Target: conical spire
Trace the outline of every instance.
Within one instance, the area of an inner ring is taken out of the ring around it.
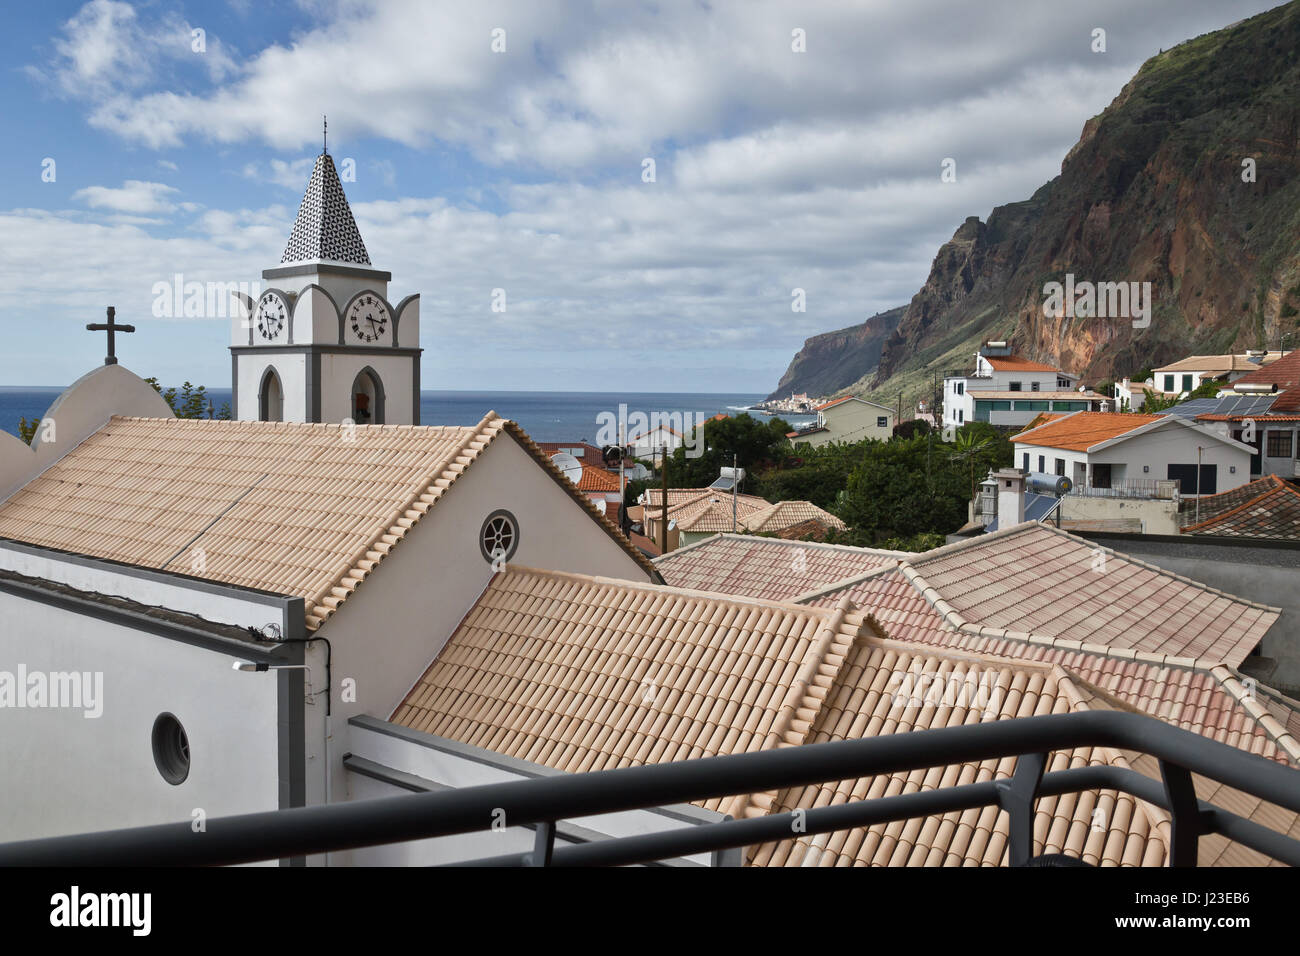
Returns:
[[[334,164],[328,153],[322,152],[317,158],[290,237],[281,261],[285,263],[324,260],[371,265],[367,252],[356,225]]]

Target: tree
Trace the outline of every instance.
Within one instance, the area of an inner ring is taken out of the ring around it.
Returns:
[[[1187,401],[1200,398],[1213,398],[1225,387],[1224,383],[1213,380],[1205,380],[1196,389],[1188,393],[1184,397],[1178,394],[1166,396],[1149,394],[1141,411],[1145,414],[1154,414],[1168,409]]]
[[[178,418],[192,419],[211,418],[222,420],[228,420],[232,417],[229,403],[224,403],[219,413],[215,410],[207,396],[205,386],[194,386],[188,381],[184,382],[179,391],[174,386],[164,390],[155,377],[150,377],[144,381],[161,395]]]
[[[783,419],[775,418],[762,422],[743,412],[738,416],[708,420],[693,432],[689,458],[687,445],[677,448],[669,457],[667,463],[670,487],[706,487],[719,477],[721,467],[730,467],[734,463],[752,473],[776,464],[789,454],[786,434],[793,429]]]
[[[923,419],[913,419],[895,425],[892,431],[893,437],[910,438],[927,434],[934,429]]]

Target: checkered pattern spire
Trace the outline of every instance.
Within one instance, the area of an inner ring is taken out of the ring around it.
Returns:
[[[317,159],[281,262],[286,263],[322,260],[345,262],[369,266],[371,262],[355,222],[333,161],[328,153],[322,152]]]

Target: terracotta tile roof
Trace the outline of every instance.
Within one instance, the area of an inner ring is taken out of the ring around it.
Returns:
[[[815,410],[819,411],[840,405],[849,401],[853,400],[854,396],[847,396],[836,399],[815,406]]]
[[[814,743],[1092,709],[1092,696],[1064,670],[983,658],[967,659],[940,654],[930,656],[893,641],[858,640],[852,648],[805,742]],[[1005,866],[1009,831],[1007,816],[994,806],[763,844],[751,850],[751,864],[792,866]],[[1116,791],[1093,791],[1036,801],[1033,853],[1065,853],[1097,866],[1159,866],[1167,863],[1170,833],[1167,813]],[[1009,778],[1018,762],[1013,757],[799,787],[756,799],[746,816],[839,805],[858,800]],[[1129,767],[1123,755],[1111,748],[1084,748],[1051,754],[1047,771],[1099,764]],[[911,688],[921,688],[919,703],[908,699]],[[934,685],[943,689],[943,696],[927,690]]]
[[[1190,356],[1171,364],[1153,370],[1153,374],[1183,372],[1210,372],[1225,374],[1231,371],[1241,371],[1252,372],[1268,366],[1253,362],[1243,355],[1226,354],[1224,355],[1204,355]],[[1277,356],[1273,355],[1268,364],[1276,360]]]
[[[985,360],[997,371],[1055,372],[1062,372],[1057,367],[1036,362],[1017,356],[993,357],[985,356]]]
[[[1277,360],[1242,377],[1232,384],[1233,387],[1245,384],[1275,384],[1282,393],[1269,410],[1274,413],[1300,412],[1300,351],[1292,351]]]
[[[906,553],[723,533],[656,558],[655,566],[668,585],[773,600],[791,600],[827,582],[838,581],[882,567],[895,565]]]
[[[687,532],[732,532],[740,521],[749,515],[768,508],[770,504],[764,499],[750,495],[737,495],[734,502],[730,494],[716,490],[700,498],[674,507],[670,505],[668,514],[671,520],[675,520],[679,530]],[[735,517],[733,522],[733,508]]]
[[[1145,425],[1162,420],[1167,416],[1138,414],[1094,412],[1081,411],[1063,417],[1027,431],[1014,435],[1011,440],[1016,443],[1078,451],[1086,451],[1093,446],[1125,434]]]
[[[537,446],[549,457],[563,451],[571,453],[576,448],[580,453],[574,456],[584,464],[599,468],[605,468],[602,454],[600,449],[586,442],[574,441],[576,442],[536,442]]]
[[[1031,632],[1113,648],[1224,661],[1236,667],[1250,653],[1281,615],[1278,609],[1246,601],[1040,523],[1028,522],[911,557],[901,570],[936,592],[942,613],[951,611],[987,631]]]
[[[304,598],[308,628],[320,627],[500,434],[508,433],[653,577],[654,567],[555,467],[519,427],[491,412],[474,427],[355,426],[355,440],[346,439],[341,425],[115,417],[0,506],[0,537]],[[203,563],[195,565],[192,555],[201,550]]]
[[[844,602],[835,609],[802,607],[516,567],[498,575],[390,720],[396,724],[569,772],[581,772],[802,745],[806,743],[1089,708],[1094,695],[1059,667],[962,655],[881,638],[876,623]],[[749,862],[760,865],[974,863],[993,865],[1005,862],[1006,820],[993,808],[754,847]],[[1112,793],[1039,801],[1035,840],[1038,853],[1062,849],[1103,865],[1160,864],[1167,858],[1167,820],[1160,812]],[[1000,778],[1014,771],[1014,758],[791,790],[700,801],[703,806],[741,817],[972,780]],[[1122,754],[1096,747],[1057,755],[1052,768],[1100,762],[1124,764]],[[1106,809],[1106,826],[1094,827],[1093,807]]]
[[[1129,707],[1182,728],[1274,760],[1300,765],[1300,713],[1288,708],[1280,694],[1271,701],[1258,685],[1245,683],[1238,672],[1216,660],[1186,658],[1108,647],[1034,633],[1006,632],[968,622],[953,612],[943,613],[935,606],[942,600],[924,580],[889,568],[801,596],[797,602],[830,608],[846,598],[874,618],[891,638],[985,655],[1055,664]]]
[[[845,651],[869,625],[862,616],[835,610],[775,604],[589,576],[514,567],[496,575],[435,660],[390,719],[397,724],[563,770],[578,772],[752,751],[800,743],[807,727],[799,712],[807,699],[820,700],[830,684],[817,670],[828,653]],[[703,804],[715,810],[732,798],[720,798]]]
[[[585,492],[609,492],[616,493],[620,490],[618,477],[601,467],[593,467],[582,460],[582,476],[577,486],[578,490]]]
[[[823,541],[830,533],[830,529],[823,523],[815,519],[809,519],[774,532],[776,537],[787,540],[796,540]]]
[[[776,532],[807,521],[815,521],[835,530],[843,530],[847,527],[842,520],[808,501],[781,501],[749,514],[740,523],[746,529],[753,532]]]
[[[1179,515],[1183,533],[1256,538],[1300,539],[1300,487],[1271,474],[1229,491],[1201,498],[1198,502],[1184,503],[1185,511]]]

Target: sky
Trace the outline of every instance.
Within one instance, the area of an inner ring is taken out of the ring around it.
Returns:
[[[1148,56],[1276,5],[1252,0],[981,0],[831,0],[696,2],[341,0],[5,4],[0,79],[5,142],[0,159],[0,386],[65,385],[103,361],[104,336],[83,330],[110,306],[138,331],[117,341],[123,365],[164,382],[230,386],[229,321],[224,316],[154,317],[158,283],[253,283],[279,262],[328,117],[330,154],[356,172],[344,186],[373,265],[391,272],[390,300],[420,292],[423,388],[769,392],[807,336],[852,325],[909,300],[924,282],[936,251],[966,218],[1027,197],[1056,174],[1087,119],[1104,109]]]

